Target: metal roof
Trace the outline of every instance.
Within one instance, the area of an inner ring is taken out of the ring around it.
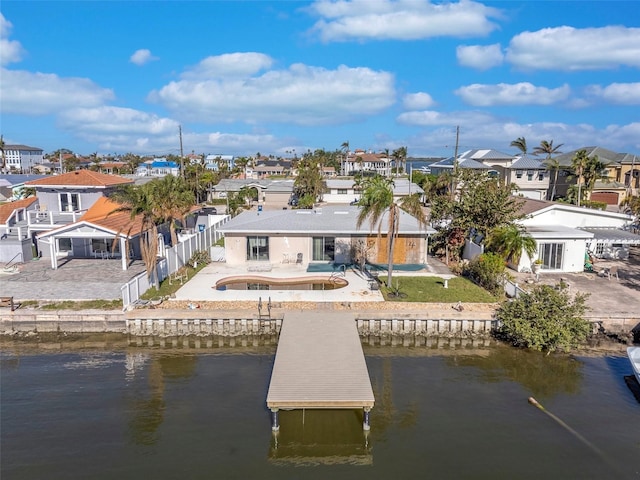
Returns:
[[[633,245],[640,245],[640,235],[635,234],[627,231],[615,228],[601,228],[593,227],[589,228],[583,227],[581,230],[594,234],[594,239],[598,241],[604,241],[608,243],[626,244]]]
[[[534,169],[545,170],[547,168],[541,160],[527,155],[520,156],[515,158],[517,158],[509,168],[513,170],[516,169],[520,169],[524,170],[529,169]]]

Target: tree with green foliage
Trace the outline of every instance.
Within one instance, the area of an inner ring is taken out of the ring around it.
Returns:
[[[528,234],[521,226],[514,224],[509,224],[495,227],[489,234],[485,244],[488,250],[499,255],[506,261],[517,266],[520,260],[523,250],[531,260],[537,251],[537,243],[535,239]]]
[[[310,155],[305,155],[298,163],[298,174],[295,180],[293,189],[295,194],[301,199],[304,197],[312,201],[311,207],[316,202],[322,200],[322,195],[326,189],[326,185],[317,159]]]
[[[557,159],[552,159],[552,155],[556,155],[562,153],[559,149],[564,145],[562,144],[553,146],[553,140],[548,141],[542,140],[539,146],[534,148],[533,153],[535,155],[546,155],[544,162],[548,169],[552,170],[554,174],[552,191],[549,199],[554,201],[559,168],[560,170],[560,165]]]
[[[2,168],[0,169],[0,173],[4,174],[6,169],[5,145],[4,138],[3,140],[3,135],[0,135],[0,152],[2,163]]]
[[[519,137],[515,140],[513,140],[510,144],[511,147],[514,147],[518,149],[524,155],[526,155],[528,150],[526,141],[525,137]]]
[[[606,171],[607,164],[599,159],[598,155],[595,155],[589,158],[585,165],[583,173],[584,182],[587,198],[589,198],[595,187],[596,180],[601,180],[608,181],[608,177]]]
[[[572,168],[574,173],[577,177],[577,195],[576,204],[580,206],[583,194],[582,189],[583,176],[589,160],[587,153],[585,149],[580,149],[575,155],[572,160]]]
[[[172,245],[177,245],[176,220],[184,221],[184,218],[195,204],[195,197],[192,191],[183,177],[176,177],[172,175],[167,175],[164,177],[153,180],[145,185],[151,199],[152,210],[154,218],[161,222],[169,225],[172,243]]]
[[[474,282],[485,289],[493,295],[500,295],[503,290],[503,286],[505,278],[505,261],[502,256],[491,252],[487,252],[479,255],[470,261],[466,268],[464,273],[470,277]]]
[[[368,218],[372,230],[377,225],[379,238],[382,234],[382,226],[385,215],[387,221],[386,244],[387,248],[388,270],[387,286],[391,287],[392,283],[394,246],[399,230],[401,210],[416,218],[421,226],[426,225],[426,219],[417,194],[403,197],[399,203],[394,200],[393,193],[394,182],[389,178],[378,175],[364,179],[362,185],[362,193],[358,204],[360,208],[357,220],[358,229]]]
[[[573,299],[565,289],[556,289],[548,285],[536,285],[531,292],[521,294],[518,298],[502,304],[496,314],[500,325],[499,334],[514,345],[533,349],[549,353],[558,350],[567,350],[576,347],[586,340],[592,331],[591,324],[583,318],[587,309],[586,302],[587,294],[576,293]]]
[[[398,174],[406,171],[407,146],[403,146],[396,149],[392,152],[392,156],[396,164],[396,173]],[[387,157],[388,159],[388,154]]]

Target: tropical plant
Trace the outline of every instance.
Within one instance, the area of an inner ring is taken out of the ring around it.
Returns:
[[[145,185],[151,198],[152,213],[154,218],[162,221],[162,223],[168,223],[170,230],[172,245],[177,245],[178,242],[175,221],[179,220],[183,221],[186,215],[194,205],[195,201],[195,196],[187,184],[183,177],[176,177],[172,175],[167,175],[159,179],[155,179]]]
[[[128,234],[138,221],[141,222],[140,245],[142,259],[144,263],[148,279],[154,284],[156,288],[159,288],[159,281],[157,275],[157,266],[158,234],[157,225],[158,219],[154,216],[153,197],[148,183],[140,186],[129,185],[123,186],[116,190],[111,194],[110,198],[121,205],[110,213],[123,212],[129,212],[131,220],[129,227]]]
[[[5,173],[6,167],[5,147],[5,143],[3,137],[3,135],[0,135],[0,151],[2,162],[2,168],[0,169],[0,173]]]
[[[558,175],[560,165],[557,159],[552,159],[552,155],[556,155],[562,153],[559,149],[564,145],[562,144],[553,146],[553,140],[548,141],[542,140],[539,146],[534,148],[533,153],[535,155],[546,155],[544,162],[546,166],[554,172],[553,185],[551,195],[549,199],[552,200],[555,198],[555,194]]]
[[[497,227],[490,232],[485,244],[488,250],[494,252],[499,255],[505,260],[517,266],[523,251],[527,254],[529,258],[533,257],[537,250],[537,243],[534,238],[527,234],[525,230],[515,224],[506,225]]]
[[[400,173],[400,171],[405,172],[406,168],[407,146],[403,146],[398,148],[392,152],[392,156],[397,163],[396,168],[396,173]]]
[[[494,253],[488,252],[479,255],[470,261],[464,273],[470,277],[475,283],[484,288],[493,295],[498,295],[502,291],[505,278],[505,261],[501,255]]]
[[[606,168],[607,164],[600,160],[598,156],[596,155],[589,158],[584,167],[583,175],[585,187],[587,194],[587,198],[589,198],[595,186],[596,180],[603,180],[608,181],[608,177],[606,173]]]
[[[511,147],[514,147],[518,149],[524,155],[528,154],[527,153],[527,145],[525,137],[518,137],[517,139],[512,141],[510,144]]]
[[[577,197],[576,204],[580,206],[582,198],[582,184],[584,172],[589,160],[587,153],[585,149],[580,149],[575,155],[572,160],[572,168],[574,172],[577,177]]]
[[[496,313],[497,318],[501,325],[499,332],[503,337],[514,345],[544,351],[549,353],[559,349],[567,350],[577,346],[587,338],[591,331],[591,324],[583,318],[587,309],[586,302],[588,294],[576,293],[572,298],[565,288],[557,290],[550,285],[538,285],[530,292],[521,294],[518,298],[503,303]]]
[[[318,161],[310,156],[305,155],[298,164],[298,174],[294,183],[294,193],[301,198],[305,196],[311,197],[314,203],[322,199],[322,195],[326,186]]]
[[[399,204],[395,202],[393,195],[394,182],[390,179],[378,175],[364,180],[362,193],[358,204],[360,208],[357,220],[358,229],[368,218],[372,230],[377,224],[379,238],[382,234],[382,225],[385,215],[387,220],[386,245],[387,249],[388,269],[387,286],[391,287],[392,283],[394,246],[399,230],[401,209],[417,219],[418,223],[422,226],[427,223],[417,194],[404,197]]]

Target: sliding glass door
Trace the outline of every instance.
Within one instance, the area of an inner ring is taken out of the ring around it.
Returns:
[[[266,236],[252,236],[247,238],[247,261],[269,261],[269,238]]]
[[[544,243],[539,245],[540,257],[542,260],[542,268],[546,270],[562,270],[563,258],[564,243]]]

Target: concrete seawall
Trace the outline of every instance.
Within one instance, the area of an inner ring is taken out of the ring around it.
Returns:
[[[157,309],[142,309],[129,312],[111,311],[53,311],[19,310],[13,311],[0,311],[0,333],[4,335],[33,332],[40,333],[121,333],[136,336],[206,336],[211,335],[229,337],[248,335],[274,335],[279,333],[286,310],[272,310],[270,316],[260,316],[253,310],[235,310],[231,311],[199,309],[189,310]],[[363,336],[449,336],[456,337],[488,335],[497,325],[493,311],[425,311],[420,309],[415,311],[367,311],[355,312],[359,333]],[[592,317],[586,318],[594,324],[594,332],[601,331],[611,334],[630,334],[640,329],[640,319],[624,316]]]

